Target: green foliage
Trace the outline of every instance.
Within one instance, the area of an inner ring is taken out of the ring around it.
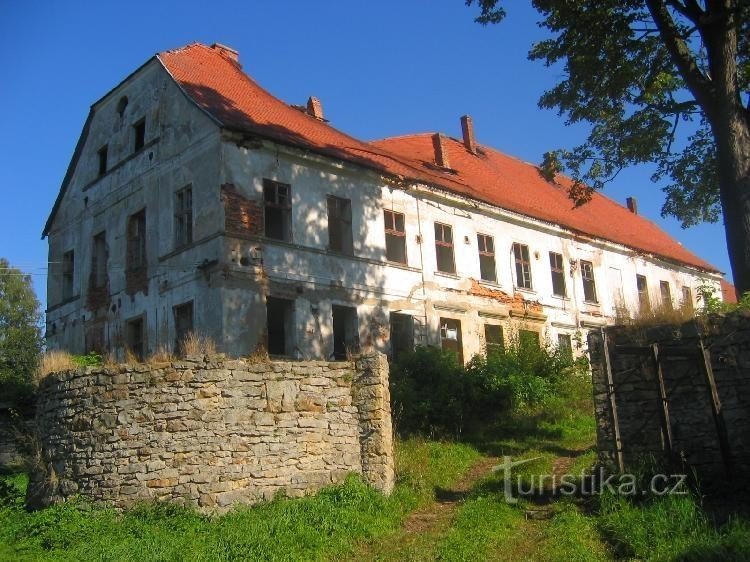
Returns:
[[[24,405],[29,399],[33,391],[33,378],[38,362],[42,343],[40,327],[41,316],[39,303],[32,288],[31,277],[12,267],[7,260],[0,258],[0,397],[10,400],[13,405]]]
[[[72,358],[74,362],[78,367],[99,366],[103,365],[103,357],[95,351],[92,351],[85,355],[73,355]]]

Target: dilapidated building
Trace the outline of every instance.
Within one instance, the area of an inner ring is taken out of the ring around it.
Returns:
[[[376,348],[393,354],[420,344],[442,345],[468,357],[517,335],[570,346],[581,332],[612,322],[619,310],[654,306],[693,306],[699,286],[718,286],[721,274],[638,213],[632,200],[626,208],[597,193],[588,205],[572,209],[565,177],[547,182],[536,167],[477,143],[469,116],[461,118],[461,138],[432,134],[409,135],[364,143],[328,125],[320,101],[312,96],[304,106],[289,105],[274,97],[243,73],[235,51],[222,45],[193,44],[154,56],[92,106],[43,235],[49,238],[48,345],[76,352],[131,349],[139,355],[174,346],[191,330],[211,337],[223,352],[243,356],[264,348],[274,355],[302,358],[342,357],[353,348]]]

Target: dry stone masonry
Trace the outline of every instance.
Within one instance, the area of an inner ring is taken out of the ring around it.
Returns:
[[[390,493],[394,483],[393,450],[387,359],[379,354],[358,357],[352,362],[258,362],[199,356],[166,364],[87,368],[50,375],[41,385],[36,420],[46,468],[36,475],[29,492],[32,503],[43,505],[78,494],[90,499],[107,501],[120,508],[141,500],[181,500],[213,512],[224,512],[237,503],[252,503],[269,499],[280,492],[294,498],[343,480],[348,473],[357,472],[381,492]]]
[[[695,472],[704,484],[723,483],[732,480],[740,481],[750,476],[750,316],[744,311],[723,316],[710,317],[706,322],[646,329],[627,327],[606,328],[603,332],[592,332],[589,337],[597,423],[597,436],[600,459],[606,463],[628,467],[641,462],[644,456],[657,458],[690,473]]]

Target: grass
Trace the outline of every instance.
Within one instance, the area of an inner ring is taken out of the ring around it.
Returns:
[[[51,373],[74,369],[78,367],[72,355],[65,351],[61,350],[50,350],[43,354],[40,359],[35,382],[39,383]]]

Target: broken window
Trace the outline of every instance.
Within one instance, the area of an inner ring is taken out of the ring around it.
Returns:
[[[499,325],[489,324],[485,324],[484,328],[485,340],[485,347],[486,355],[489,356],[493,354],[501,353],[504,349],[504,344],[502,327]]]
[[[294,324],[293,319],[293,309],[294,301],[286,299],[274,297],[268,297],[266,301],[267,337],[267,350],[270,355],[283,356],[290,356],[294,348],[293,339],[294,334],[293,329]]]
[[[642,275],[636,275],[637,284],[637,288],[640,308],[641,312],[649,311],[650,307],[650,302],[647,281],[646,277]]]
[[[452,227],[448,225],[436,222],[434,225],[437,268],[438,272],[451,273],[455,273],[454,250],[452,232]]]
[[[521,349],[540,349],[540,336],[539,332],[531,330],[519,330],[519,345]]]
[[[104,176],[107,172],[108,156],[108,145],[104,145],[98,152],[98,176],[100,177]]]
[[[668,281],[660,281],[660,291],[662,306],[668,310],[672,310],[673,306],[671,294],[671,289],[670,285]]]
[[[106,234],[104,231],[94,236],[93,240],[91,269],[93,286],[95,288],[100,288],[105,285],[107,277],[107,266],[106,243]]]
[[[334,346],[333,355],[336,360],[342,360],[346,359],[349,353],[357,352],[359,347],[358,324],[356,308],[352,307],[332,305],[333,339]]]
[[[144,357],[144,353],[145,349],[144,344],[144,317],[142,316],[128,321],[126,327],[127,349],[140,361],[142,361]]]
[[[463,364],[462,342],[461,331],[461,323],[459,320],[447,318],[440,318],[440,325],[441,347],[444,351],[451,351],[456,353],[459,364]]]
[[[175,247],[180,247],[192,243],[193,239],[193,216],[192,187],[189,185],[175,193]]]
[[[404,214],[388,210],[384,210],[384,215],[386,250],[386,258],[388,261],[405,264],[407,263],[406,250],[405,219]]]
[[[413,316],[407,314],[397,313],[390,313],[390,334],[391,360],[397,360],[399,355],[413,350],[414,346],[414,325]]]
[[[134,139],[134,152],[141,150],[145,144],[146,124],[145,117],[133,125]]]
[[[529,251],[528,246],[520,243],[513,243],[512,247],[513,251],[516,271],[516,286],[519,288],[532,289],[532,281]]]
[[[173,308],[173,314],[175,330],[175,341],[174,350],[178,353],[182,354],[185,340],[194,331],[194,311],[193,300],[174,307]]]
[[[558,348],[564,355],[568,357],[572,357],[572,342],[570,334],[558,333]]]
[[[692,291],[689,286],[682,286],[682,307],[688,310],[693,310],[694,305],[693,300]]]
[[[581,260],[580,262],[582,279],[584,292],[584,302],[597,303],[596,287],[595,285],[593,265],[590,261]]]
[[[565,273],[563,257],[561,253],[550,252],[549,256],[553,293],[555,296],[566,297],[566,292]]]
[[[351,200],[332,196],[327,196],[328,219],[329,241],[329,249],[349,255],[353,253]]]
[[[62,260],[62,300],[68,300],[74,296],[74,274],[75,270],[74,261],[74,250],[69,251],[64,253]]]
[[[281,183],[267,179],[263,179],[264,206],[264,235],[269,238],[290,242],[291,240],[291,206],[290,185]]]
[[[496,282],[496,269],[494,245],[494,241],[492,236],[484,234],[478,234],[477,236],[480,267],[480,276],[483,281]]]
[[[146,267],[146,217],[145,208],[141,211],[130,216],[128,222],[127,253],[127,268],[130,270],[140,269]]]

